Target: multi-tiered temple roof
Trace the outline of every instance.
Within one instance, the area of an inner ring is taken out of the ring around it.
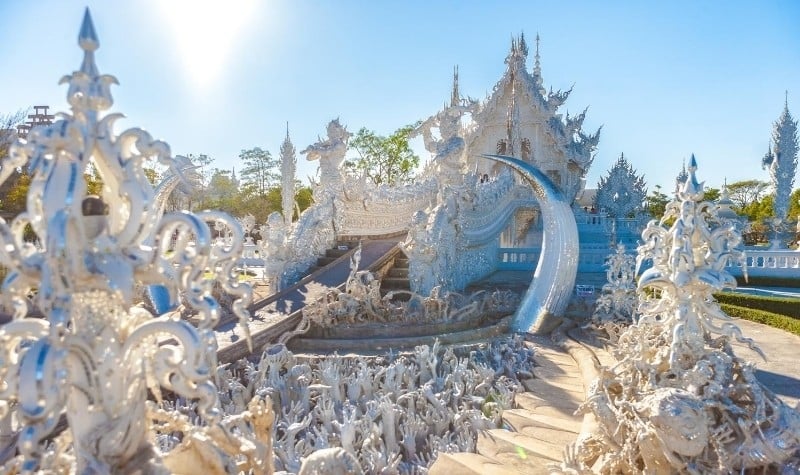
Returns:
[[[477,157],[488,152],[515,156],[533,164],[546,173],[571,202],[584,185],[584,178],[592,162],[599,137],[599,130],[593,134],[586,134],[582,129],[586,110],[574,116],[560,114],[559,109],[567,99],[571,91],[548,91],[543,87],[539,50],[539,38],[537,34],[533,69],[529,71],[526,65],[529,48],[523,34],[517,39],[512,39],[511,48],[506,60],[506,70],[487,99],[479,105],[473,116],[475,125],[466,136],[467,158],[471,163],[470,169],[477,169],[479,173],[492,173],[497,165]]]

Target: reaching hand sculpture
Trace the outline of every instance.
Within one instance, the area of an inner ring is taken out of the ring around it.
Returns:
[[[725,265],[732,260],[744,263],[744,254],[738,247],[741,241],[733,222],[719,216],[715,205],[703,199],[703,186],[695,178],[696,162],[692,156],[688,177],[676,200],[669,204],[661,222],[651,221],[642,236],[645,242],[639,249],[639,263],[652,258],[653,266],[642,273],[638,286],[641,299],[639,320],[620,336],[616,353],[619,363],[612,368],[605,368],[590,388],[581,411],[594,413],[598,423],[597,431],[579,436],[577,444],[568,450],[566,473],[598,473],[726,473],[775,468],[790,463],[797,467],[800,444],[800,413],[790,408],[758,382],[752,364],[734,356],[731,344],[734,339],[757,350],[713,299],[713,292],[735,287],[736,281],[725,270]],[[656,295],[645,296],[644,290]]]
[[[219,419],[215,388],[210,379],[216,366],[216,340],[213,331],[221,312],[211,293],[215,281],[237,298],[232,307],[246,335],[251,288],[239,284],[232,269],[241,250],[242,230],[232,218],[216,211],[163,213],[162,203],[144,173],[143,162],[154,159],[180,177],[181,165],[172,158],[167,144],[134,127],[117,135],[112,128],[121,113],[104,114],[113,104],[109,85],[118,83],[113,76],[99,74],[93,54],[100,46],[87,8],[78,40],[85,57],[79,70],[61,80],[68,85],[67,100],[73,110],[51,125],[32,130],[27,139],[15,142],[2,166],[0,182],[8,177],[7,170],[28,165],[32,178],[25,211],[9,224],[0,219],[0,261],[10,270],[2,286],[2,303],[13,311],[13,320],[0,328],[0,413],[15,409],[20,428],[18,446],[22,460],[11,470],[32,473],[40,467],[44,440],[51,434],[64,410],[71,434],[74,465],[78,472],[121,472],[135,467],[145,472],[164,472],[160,456],[151,444],[149,412],[146,405],[148,391],[160,398],[162,388],[196,402],[199,415],[209,423],[203,430],[213,431]],[[182,301],[200,316],[197,328],[179,319],[175,310],[156,317],[134,303],[137,285],[162,285],[175,306]],[[208,222],[222,222],[233,234],[232,245],[214,247]],[[102,197],[88,196],[84,173],[93,162],[103,182]],[[34,230],[40,246],[26,245],[22,236],[27,224]],[[46,318],[26,318],[34,307]]]

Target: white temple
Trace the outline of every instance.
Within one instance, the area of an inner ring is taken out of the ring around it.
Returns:
[[[593,134],[587,134],[581,129],[586,110],[576,116],[564,115],[558,112],[572,90],[562,91],[544,90],[539,51],[539,38],[537,34],[533,69],[529,72],[526,65],[528,50],[524,35],[520,35],[519,39],[513,40],[506,61],[506,71],[494,87],[488,99],[480,104],[474,114],[475,127],[465,136],[467,159],[470,165],[470,170],[475,169],[481,174],[495,174],[503,167],[478,157],[486,152],[518,157],[542,170],[562,191],[571,203],[585,185],[584,178],[593,160],[600,133],[599,129]]]

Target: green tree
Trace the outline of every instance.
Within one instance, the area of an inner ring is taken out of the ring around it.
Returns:
[[[4,159],[8,154],[8,150],[14,140],[17,136],[17,126],[23,124],[28,114],[28,109],[20,110],[14,113],[6,114],[0,114],[0,159]]]
[[[9,180],[10,184],[8,191],[2,199],[2,211],[14,215],[21,213],[26,209],[27,196],[31,180],[30,176],[25,172],[15,172]]]
[[[720,196],[720,189],[718,188],[709,187],[704,190],[704,200],[714,202],[718,200]]]
[[[413,179],[414,171],[419,163],[419,157],[414,154],[409,144],[409,135],[416,125],[407,125],[397,130],[388,137],[381,136],[372,131],[362,127],[349,142],[348,147],[357,154],[355,158],[348,160],[344,164],[345,168],[355,173],[365,174],[373,183],[393,185],[400,183],[407,183]]]
[[[773,204],[774,202],[774,194],[770,194],[750,203],[745,207],[740,210],[740,215],[741,214],[747,217],[749,221],[761,221],[774,216]]]
[[[800,188],[794,190],[790,196],[788,216],[788,220],[792,221],[796,221],[800,215]]]
[[[243,215],[241,208],[241,195],[238,184],[231,176],[230,171],[225,170],[215,169],[199,204],[199,208],[204,209],[217,209],[236,216]]]
[[[660,185],[655,185],[653,190],[651,192],[645,199],[645,203],[648,213],[655,219],[660,219],[664,214],[668,202],[670,201],[667,195],[662,192]]]
[[[313,202],[313,193],[311,187],[303,187],[298,189],[295,195],[295,202],[301,214],[305,209],[310,207]],[[298,215],[296,211],[292,220],[298,219]]]
[[[734,203],[740,212],[744,212],[751,204],[760,200],[766,191],[769,183],[755,179],[749,180],[738,181],[727,185],[731,201]]]
[[[251,192],[261,196],[266,196],[270,188],[278,184],[280,176],[278,172],[280,164],[278,159],[272,157],[269,151],[257,147],[240,152],[239,158],[243,164],[243,168],[240,173],[242,179],[246,188]]]

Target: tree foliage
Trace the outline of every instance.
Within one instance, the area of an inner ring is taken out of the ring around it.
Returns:
[[[704,200],[708,201],[715,202],[719,200],[721,192],[719,188],[709,187],[704,188]]]
[[[415,155],[409,144],[409,135],[416,125],[408,125],[400,128],[387,137],[382,136],[372,131],[362,127],[349,142],[348,147],[358,155],[354,158],[347,160],[344,164],[345,168],[355,173],[364,175],[374,183],[392,185],[409,182],[413,179],[415,170],[419,163],[419,157]]]
[[[23,123],[28,114],[28,110],[20,110],[14,113],[4,114],[0,114],[0,159],[4,159],[8,154],[8,150],[14,140],[17,136],[17,126]]]
[[[653,219],[660,219],[664,214],[668,202],[670,201],[668,196],[661,191],[661,186],[656,184],[650,194],[646,196],[645,203],[647,210]]]
[[[727,185],[730,198],[737,208],[741,212],[748,208],[751,204],[760,200],[766,191],[769,183],[762,181],[753,179],[734,182]]]
[[[270,152],[259,147],[241,151],[239,158],[243,164],[240,174],[244,186],[248,192],[261,196],[266,196],[271,188],[278,184],[280,177],[279,171],[280,164],[278,159],[271,156]]]

